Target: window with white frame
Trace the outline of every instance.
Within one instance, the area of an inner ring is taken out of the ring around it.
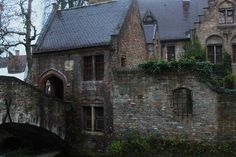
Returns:
[[[219,9],[219,24],[233,24],[234,22],[234,5],[230,2],[225,2],[222,4],[221,5]]]
[[[84,106],[83,109],[83,123],[84,127],[82,128],[86,131],[97,132],[103,132],[104,130],[104,109],[103,107],[91,106]]]

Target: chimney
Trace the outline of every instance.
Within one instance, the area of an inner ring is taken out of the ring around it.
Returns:
[[[208,6],[211,7],[215,5],[216,3],[216,1],[214,0],[208,0]]]
[[[54,11],[58,10],[59,7],[57,3],[52,3],[53,8],[53,12]]]
[[[189,13],[190,1],[191,0],[182,0],[183,8],[183,13],[185,17],[188,17]]]
[[[15,50],[15,56],[19,56],[20,55],[20,51],[19,50]]]

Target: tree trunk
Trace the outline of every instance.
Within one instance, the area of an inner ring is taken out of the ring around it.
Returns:
[[[32,22],[31,18],[32,14],[32,4],[33,0],[28,0],[28,5],[26,17],[26,24],[25,22],[26,28],[25,43],[25,47],[27,58],[27,62],[28,70],[26,80],[28,82],[30,82],[32,70],[32,62],[31,41],[32,41],[31,36],[31,30]]]

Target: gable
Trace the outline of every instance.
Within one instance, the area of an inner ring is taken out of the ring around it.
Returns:
[[[185,4],[186,1],[180,0],[138,0],[139,3],[140,13],[143,18],[147,10],[150,10],[156,18],[158,22],[158,30],[160,34],[160,39],[163,40],[177,40],[188,39],[190,38],[189,34],[192,28],[193,30],[194,26],[194,22],[198,22],[198,16],[203,14],[203,8],[207,7],[208,5],[208,0],[191,0]]]

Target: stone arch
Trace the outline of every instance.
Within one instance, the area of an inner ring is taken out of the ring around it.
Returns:
[[[206,55],[208,57],[206,57],[209,62],[216,64],[222,63],[223,57],[223,45],[224,41],[222,37],[218,35],[213,35],[209,36],[206,40],[206,44],[207,48]]]
[[[67,80],[63,73],[60,72],[56,70],[52,69],[49,70],[43,73],[40,77],[39,82],[39,86],[41,90],[45,92],[45,93],[56,97],[59,98],[63,99],[64,97],[64,91],[66,87]]]
[[[220,9],[223,8],[227,8],[234,7],[234,2],[230,0],[225,1],[221,2],[218,4],[218,8]]]

